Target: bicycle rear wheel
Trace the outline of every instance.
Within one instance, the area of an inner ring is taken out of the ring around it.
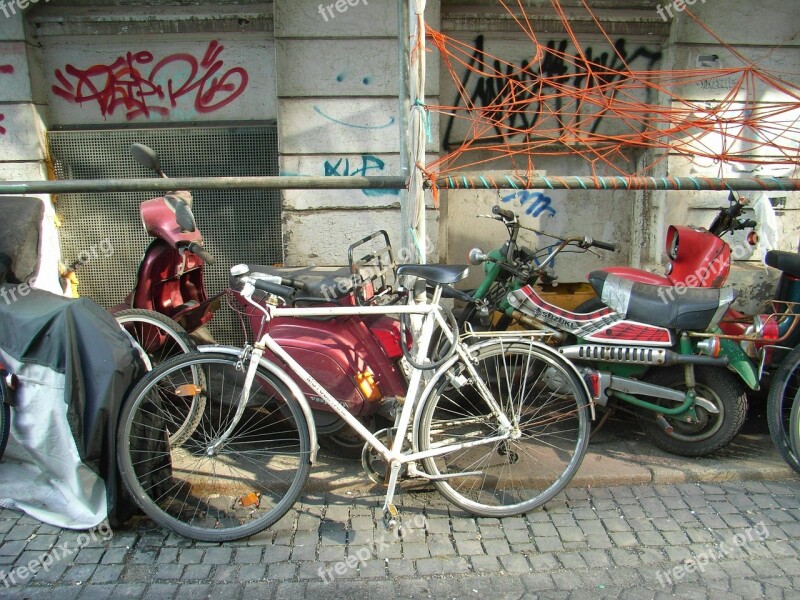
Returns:
[[[767,417],[770,434],[777,449],[784,459],[796,472],[800,473],[800,454],[792,447],[791,434],[791,417],[793,405],[800,401],[800,345],[791,351],[784,359],[774,376],[769,392],[767,406]]]
[[[273,374],[259,366],[241,415],[236,416],[243,390],[247,368],[242,369],[236,356],[218,353],[193,353],[171,359],[150,372],[133,390],[121,416],[118,428],[118,462],[124,483],[139,506],[155,522],[193,539],[207,541],[228,541],[250,536],[272,525],[286,513],[298,498],[308,477],[310,464],[310,435],[304,414],[293,396]],[[207,397],[198,425],[187,439],[177,444],[171,442],[167,431],[176,397],[185,399],[201,394]],[[195,376],[198,370],[204,374],[204,387],[197,386]]]
[[[440,493],[452,503],[473,514],[492,517],[512,516],[537,508],[559,493],[576,473],[586,452],[589,436],[589,399],[583,384],[564,358],[547,348],[525,342],[494,341],[477,351],[475,368],[512,426],[509,439],[454,451],[421,461],[425,471],[435,477],[446,476],[433,482]],[[428,388],[430,393],[425,397],[417,433],[418,450],[423,451],[492,437],[502,434],[502,428],[478,390],[476,383],[463,363],[459,361]]]
[[[179,324],[172,319],[160,313],[143,309],[129,309],[114,314],[115,319],[133,338],[147,355],[152,367],[156,367],[167,359],[197,350],[196,344]],[[204,408],[205,396],[195,395],[191,404],[178,397],[173,398],[176,403],[170,412],[172,419],[169,429],[169,440],[171,444],[178,445],[185,441],[197,427]],[[194,370],[194,383],[201,388],[206,387],[202,372],[198,369]]]

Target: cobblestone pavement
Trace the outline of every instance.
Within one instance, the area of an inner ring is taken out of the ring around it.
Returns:
[[[271,530],[239,543],[209,544],[191,542],[140,518],[114,531],[72,532],[45,525],[11,510],[0,510],[0,597],[19,598],[187,598],[221,597],[227,600],[271,598],[566,598],[800,598],[800,479],[786,482],[757,482],[570,489],[542,509],[521,517],[502,519],[471,518],[429,491],[405,491],[399,498],[407,534],[399,542],[374,521],[382,500],[374,491],[307,496]],[[36,575],[20,570],[32,561]]]

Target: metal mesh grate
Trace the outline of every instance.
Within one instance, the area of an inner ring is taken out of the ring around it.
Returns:
[[[143,143],[159,151],[164,172],[173,177],[278,175],[277,129],[275,125],[246,127],[213,127],[52,131],[48,133],[49,147],[57,179],[155,177],[132,159],[129,150],[131,143]],[[55,206],[61,222],[60,239],[63,260],[67,264],[79,259],[86,261],[79,267],[80,293],[109,308],[121,302],[133,287],[139,261],[151,239],[143,229],[138,210],[140,202],[159,193],[74,194],[60,195]],[[281,204],[279,190],[214,190],[193,192],[193,210],[206,247],[217,259],[216,264],[206,268],[206,286],[210,296],[227,287],[229,267],[240,262],[270,264],[282,261]],[[222,343],[241,344],[244,340],[238,318],[224,303],[209,325],[212,335]]]

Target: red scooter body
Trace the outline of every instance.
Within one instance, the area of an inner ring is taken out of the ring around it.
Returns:
[[[212,319],[215,307],[214,298],[209,302],[204,285],[204,260],[190,252],[181,253],[162,239],[155,239],[148,247],[139,266],[136,287],[128,297],[124,308],[139,308],[151,310],[164,314],[179,322],[188,333],[194,331]]]
[[[407,390],[406,379],[398,361],[403,355],[403,336],[398,320],[387,316],[366,316],[358,315],[325,319],[288,317],[276,318],[266,324],[261,312],[241,301],[256,340],[266,331],[304,368],[355,416],[369,417],[387,406],[384,400],[404,397]],[[348,251],[350,267],[337,268],[325,267],[283,268],[260,265],[245,265],[250,273],[283,278],[286,284],[298,287],[297,295],[317,299],[309,301],[315,305],[348,306],[369,303],[391,288],[385,277],[394,278],[394,265],[387,233],[380,231],[351,245]],[[339,417],[303,381],[297,382],[315,410],[325,414],[315,416],[317,426],[324,432],[327,425],[333,428],[342,426]],[[362,255],[374,240],[379,240],[381,247],[358,259],[354,256],[355,249]],[[279,358],[267,353],[267,359],[280,363]],[[297,306],[310,302],[299,300]],[[406,347],[410,348],[410,341],[405,339]],[[359,273],[364,276],[356,277],[351,274]]]
[[[211,320],[218,305],[218,296],[208,299],[204,284],[204,262],[202,255],[211,260],[210,255],[202,249],[203,238],[195,223],[191,211],[192,195],[184,191],[169,194],[142,202],[140,206],[140,215],[146,232],[154,239],[146,250],[138,268],[135,288],[126,298],[124,303],[113,308],[112,312],[133,308],[151,310],[165,315],[176,321],[189,333],[194,332]]]
[[[671,225],[668,230],[666,240],[666,251],[670,261],[666,275],[660,275],[628,267],[613,267],[600,270],[637,282],[656,285],[713,288],[722,287],[729,276],[731,265],[731,247],[720,237],[729,232],[754,227],[756,222],[741,219],[743,205],[732,191],[729,197],[729,207],[720,209],[719,213],[712,223],[710,229]],[[731,335],[743,335],[748,327],[746,315],[730,307],[719,325],[724,334]]]
[[[325,383],[326,389],[355,416],[364,416],[376,413],[382,398],[404,396],[406,388],[405,380],[395,361],[403,354],[399,346],[400,334],[399,321],[383,316],[368,320],[358,317],[341,317],[324,321],[290,318],[275,319],[269,326],[270,336],[274,339],[317,380]],[[314,408],[332,412],[311,389],[302,382],[298,382]],[[363,386],[359,382],[370,375],[373,381]],[[275,356],[267,356],[270,360],[277,361]],[[364,390],[375,390],[371,394]]]
[[[666,249],[671,261],[665,276],[629,267],[609,267],[600,270],[637,282],[654,285],[673,286],[680,284],[690,287],[721,287],[729,276],[731,250],[727,243],[706,229],[671,225],[667,231]]]

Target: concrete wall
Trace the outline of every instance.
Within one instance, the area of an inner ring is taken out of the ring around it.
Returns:
[[[170,122],[278,120],[282,173],[332,176],[405,174],[400,142],[407,133],[401,124],[397,2],[393,0],[277,0],[273,3],[246,0],[184,5],[138,1],[114,4],[108,0],[49,0],[20,17],[0,18],[0,85],[0,145],[0,178],[10,180],[46,178],[44,130],[51,125],[153,125]],[[560,235],[585,234],[620,243],[618,253],[566,257],[556,266],[565,280],[581,280],[587,270],[606,264],[661,265],[664,232],[668,223],[708,225],[713,215],[709,209],[725,201],[723,193],[552,192],[537,190],[526,192],[443,192],[438,212],[428,198],[428,231],[443,260],[463,263],[465,251],[476,243],[491,247],[503,241],[502,227],[475,219],[497,202],[525,214],[526,223]],[[387,228],[396,245],[401,238],[400,205],[404,191],[284,191],[285,257],[287,264],[342,264],[347,245],[379,227]],[[592,4],[613,42],[623,40],[636,68],[652,67],[651,57],[660,52],[658,65],[666,69],[695,68],[699,56],[716,53],[722,66],[734,65],[733,57],[682,13],[666,24],[657,13],[657,0],[597,0]],[[785,72],[796,71],[799,40],[792,38],[795,7],[789,0],[769,0],[753,5],[746,0],[698,0],[692,10],[715,31],[759,64]],[[482,35],[485,51],[517,63],[532,58],[531,42],[492,0],[466,2],[429,0],[425,20],[449,35],[472,45]],[[428,52],[427,103],[447,105],[456,101],[456,82],[464,82],[464,68],[455,64],[455,79],[441,66],[436,52]],[[747,175],[747,164],[724,166],[672,155],[656,175]],[[770,194],[781,226],[781,248],[797,249],[800,212],[797,194]],[[525,3],[540,43],[558,43],[567,38],[548,1]],[[595,55],[607,49],[608,41],[597,36],[595,25],[583,17],[579,0],[565,0],[583,50],[591,48]],[[444,116],[431,122],[433,140],[426,149],[433,157],[468,135],[463,125]],[[534,168],[548,175],[591,174],[591,168],[579,157],[535,157]],[[730,89],[731,82],[721,78],[681,90],[690,99],[709,103]],[[488,171],[527,167],[500,160],[483,166]],[[654,157],[631,153],[628,171]],[[598,130],[613,133],[619,125],[602,118]],[[125,78],[129,66],[136,66],[142,77],[134,82]],[[784,170],[761,169],[760,175],[798,176]],[[537,246],[546,243],[530,236],[525,243]],[[474,78],[465,83],[471,91],[479,83]],[[159,87],[172,92],[160,96],[153,92]],[[568,39],[566,52],[576,51]]]
[[[796,37],[797,3],[783,0],[766,0],[756,3],[743,0],[725,1],[723,10],[719,1],[709,0],[692,6],[693,13],[734,50],[723,47],[706,31],[685,15],[676,13],[670,38],[671,69],[701,69],[705,63],[717,68],[740,68],[746,65],[733,52],[739,53],[761,69],[778,73],[781,80],[796,85],[800,83],[797,67],[800,56],[800,41]],[[735,262],[728,282],[740,291],[739,308],[754,312],[763,300],[771,296],[777,273],[763,266],[764,246],[750,248],[742,234],[725,238],[734,250]],[[748,101],[748,108],[756,111],[772,102],[797,102],[784,94],[766,88],[757,78],[751,78],[739,92],[733,90],[741,82],[738,76],[712,77],[683,87],[677,92],[687,100],[711,107],[733,93],[738,101]],[[669,159],[669,173],[675,176],[701,176],[734,178],[745,176],[799,177],[800,169],[778,165],[752,165],[745,161],[720,164],[710,159],[673,155]],[[727,194],[720,192],[681,192],[668,194],[663,213],[664,222],[708,226],[719,208],[726,205]],[[777,248],[792,251],[800,250],[800,193],[743,193],[753,203],[762,197],[774,206],[779,233]],[[797,123],[800,110],[774,117],[776,134],[789,123]],[[720,148],[722,141],[717,135],[703,137],[702,143],[705,148]],[[755,147],[747,155],[763,159],[773,157],[767,149]],[[777,134],[774,141],[792,148],[796,159],[796,144]],[[745,105],[737,104],[734,108],[741,111]],[[716,57],[711,64],[708,57]],[[752,136],[752,131],[743,134]]]
[[[619,252],[564,256],[555,267],[563,281],[583,280],[586,272],[601,265],[626,264],[660,270],[666,259],[663,252],[665,231],[670,223],[708,226],[716,213],[712,208],[726,205],[726,192],[571,192],[542,190],[509,192],[458,191],[444,193],[442,235],[446,236],[447,260],[460,263],[471,246],[495,247],[506,238],[502,226],[475,219],[476,213],[486,213],[493,204],[501,204],[523,214],[523,224],[561,235],[585,234],[620,243]],[[639,54],[631,66],[634,70],[652,68],[651,57],[661,54],[655,68],[682,70],[698,68],[700,56],[717,55],[722,67],[742,66],[735,57],[685,14],[675,11],[669,24],[662,20],[656,8],[666,3],[641,0],[616,0],[591,4],[612,42],[623,41],[629,55]],[[746,0],[725,1],[699,1],[691,8],[703,23],[760,67],[784,73],[783,79],[797,85],[798,45],[794,2],[775,0],[754,4]],[[498,56],[514,65],[522,65],[534,57],[535,47],[514,21],[494,2],[477,0],[470,2],[444,1],[442,11],[443,32],[474,47],[480,41],[487,56]],[[759,300],[769,295],[774,277],[760,263],[765,249],[745,246],[743,234],[726,240],[748,251],[739,250],[730,282],[743,290],[742,308],[754,310]],[[721,166],[710,160],[692,159],[674,154],[660,164],[654,175],[729,177],[752,176],[753,167],[744,162]],[[800,195],[793,193],[764,194],[776,207],[781,249],[797,250],[800,231]],[[530,2],[525,8],[538,43],[559,45],[566,37],[548,2]],[[492,84],[456,64],[455,76],[442,70],[442,103],[463,106],[456,85],[462,85],[480,106],[480,86]],[[591,47],[594,56],[608,49],[608,43],[599,38],[579,3],[566,0],[562,3],[573,17],[572,25],[585,52]],[[729,93],[735,83],[732,78],[708,79],[675,91],[689,101],[712,104]],[[534,154],[533,165],[539,173],[549,175],[592,174],[588,163],[578,156],[553,158]],[[444,117],[441,126],[444,150],[456,146],[468,133],[468,121]],[[792,168],[760,166],[754,174],[779,177],[797,177],[800,173]],[[627,172],[652,161],[658,155],[630,152],[631,162],[618,165]],[[763,103],[787,98],[766,91],[754,80],[750,99]],[[526,170],[524,160],[491,162],[477,168]],[[609,119],[599,121],[597,132],[615,133],[622,124]],[[557,113],[557,106],[528,106],[531,116],[542,107],[547,115]],[[531,233],[524,241],[539,248],[549,244]],[[721,146],[719,137],[709,136],[702,140],[705,147]],[[800,114],[776,116],[775,122],[793,123]],[[566,54],[574,55],[574,43],[567,41]],[[763,157],[764,150],[756,148],[751,154]],[[647,98],[648,102],[664,103],[665,99]],[[490,157],[475,154],[473,161]],[[791,147],[787,139],[777,141]],[[759,194],[749,194],[755,202]]]
[[[602,265],[619,264],[641,264],[650,228],[643,225],[646,210],[653,202],[649,194],[632,192],[524,190],[523,191],[449,191],[443,193],[443,211],[447,216],[440,235],[445,236],[448,262],[463,262],[469,248],[477,244],[485,249],[496,247],[507,238],[502,225],[478,220],[475,214],[488,212],[495,203],[520,213],[524,225],[565,237],[583,235],[618,243],[620,249],[615,253],[564,254],[555,266],[563,281],[583,281],[587,272]],[[445,34],[481,51],[473,54],[471,61],[479,67],[485,61],[492,65],[496,56],[519,70],[536,59],[536,48],[529,36],[494,2],[445,2],[442,9],[443,30]],[[569,127],[576,111],[574,102],[534,101],[509,113],[503,122],[520,128],[538,127],[537,142],[549,137],[554,141],[543,153],[532,156],[534,170],[543,175],[581,175],[604,174],[602,164],[595,174],[588,162],[578,155],[548,156],[544,153],[565,149],[558,138],[570,135]],[[661,40],[666,40],[669,30],[654,12],[631,8],[632,3],[607,3],[627,6],[598,11],[606,31],[610,32],[612,43],[625,52],[633,69],[656,69],[662,60]],[[532,3],[528,13],[537,43],[563,51],[569,57],[557,64],[548,60],[536,67],[546,76],[575,72],[574,56],[580,54],[549,6]],[[463,108],[467,106],[459,90],[465,90],[476,107],[491,103],[498,91],[496,79],[481,77],[453,61],[454,73],[441,69],[442,104]],[[583,55],[598,57],[611,51],[611,44],[589,23],[575,22]],[[441,125],[443,150],[454,149],[471,136],[469,120],[454,116],[444,116]],[[611,135],[625,131],[627,123],[603,116],[597,108],[586,105],[579,110],[584,118],[596,123],[596,132]],[[477,169],[482,172],[518,170],[524,174],[528,165],[525,156],[480,164]],[[533,248],[550,246],[554,240],[523,232],[523,241]],[[491,154],[476,152],[464,157],[464,163],[488,160]],[[626,173],[635,169],[639,154],[630,152],[631,162],[619,165]],[[564,119],[564,126],[557,129],[558,118]],[[640,100],[654,101],[642,92]],[[586,14],[578,8],[573,14]],[[544,94],[556,91],[545,89]]]
[[[324,176],[403,175],[403,165],[401,137],[406,135],[401,120],[398,26],[398,3],[394,0],[353,0],[322,4],[317,0],[277,0],[275,4],[275,25],[281,164],[282,174]],[[400,206],[405,191],[379,190],[334,191],[330,190],[290,190],[284,192],[286,264],[345,264],[347,245],[380,228],[387,229],[395,247],[402,240]],[[438,103],[438,64],[430,60],[425,98],[432,104]],[[429,210],[428,220],[433,246],[431,254],[436,257],[437,210]],[[433,27],[438,27],[438,2],[429,2],[425,17]],[[434,142],[429,145],[428,152],[438,151],[438,122],[434,119],[432,125]]]

